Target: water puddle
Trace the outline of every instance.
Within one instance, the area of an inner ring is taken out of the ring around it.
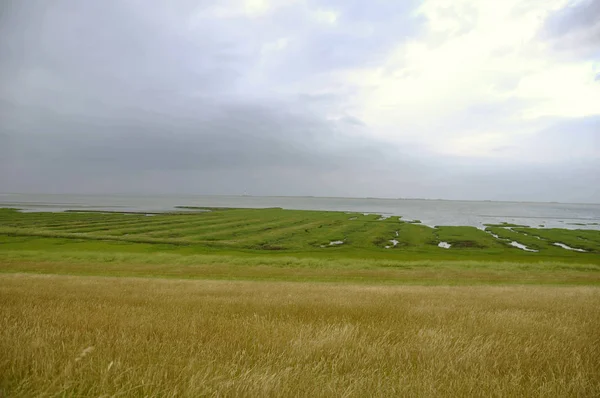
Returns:
[[[390,244],[391,242],[393,246],[388,246],[390,245],[385,246],[386,249],[390,249],[389,248],[397,246],[397,245],[399,242],[399,241],[395,239],[393,239],[389,240]]]
[[[559,242],[555,243],[554,244],[554,245],[560,247],[564,249],[569,250],[580,252],[587,252],[587,251],[582,249],[576,248],[574,248],[562,243],[557,243]]]
[[[320,245],[321,248],[324,248],[328,246],[332,246],[341,245],[345,243],[345,241],[341,240],[337,240],[335,241],[329,241],[331,242],[327,245]]]
[[[350,218],[348,219],[350,220],[357,220],[357,217],[352,217]]]
[[[518,248],[525,251],[532,252],[538,252],[538,250],[531,249],[524,245],[515,241],[511,241],[513,242],[510,242],[510,245]]]
[[[510,241],[509,244],[514,247],[516,247],[522,250],[530,252],[539,252],[539,250],[536,250],[528,248],[527,246],[515,241]],[[508,241],[510,240],[506,238],[502,238],[498,235],[486,230],[486,232],[493,236],[495,238],[502,241]],[[510,230],[512,231],[511,227],[507,227],[504,229]],[[528,234],[522,233],[526,236]]]
[[[391,217],[390,215],[380,215],[380,216],[377,220],[377,221],[381,221],[387,219]]]
[[[446,249],[450,249],[451,248],[451,244],[447,242],[446,242],[443,241],[438,244],[438,247]]]

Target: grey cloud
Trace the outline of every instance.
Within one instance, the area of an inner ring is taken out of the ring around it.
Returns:
[[[600,164],[600,116],[585,117],[587,118],[557,120],[551,125],[529,138],[530,142],[526,143],[529,147],[535,147],[537,152],[544,152],[562,161],[569,160],[574,163],[592,161]]]
[[[593,0],[584,0],[556,11],[548,17],[539,35],[550,42],[555,50],[563,54],[566,54],[572,57],[600,57],[600,2]]]
[[[352,125],[363,127],[367,126],[366,125],[363,121],[355,117],[351,116],[345,116],[341,118],[340,121],[347,124]]]
[[[144,9],[134,9],[127,1],[86,2],[56,1],[49,5],[21,2],[14,6],[14,13],[27,15],[19,20],[19,25],[6,27],[0,45],[4,58],[0,68],[4,91],[12,89],[8,95],[26,97],[22,90],[30,90],[43,103],[80,103],[85,100],[92,108],[100,102],[123,104],[127,102],[138,106],[183,92],[194,91],[212,93],[227,91],[241,75],[246,55],[233,44],[233,40],[219,34],[217,39],[210,38],[210,27],[206,27],[192,38],[183,36],[171,26],[158,25],[144,15]],[[37,98],[25,98],[31,102]]]
[[[268,64],[261,67],[269,72],[270,82],[281,83],[294,82],[303,77],[325,75],[351,67],[365,67],[378,65],[392,48],[399,43],[415,35],[418,31],[421,21],[411,17],[410,12],[418,2],[414,0],[400,2],[378,1],[368,2],[357,0],[346,1],[336,0],[327,1],[307,1],[309,11],[303,2],[278,9],[270,20],[258,28],[258,35],[266,35],[266,30],[271,37],[278,38],[286,37],[290,39],[288,46],[277,58],[272,67]],[[318,10],[329,10],[338,14],[337,24],[332,25],[317,22],[313,13]]]
[[[594,0],[584,0],[556,11],[550,16],[545,27],[557,35],[567,34],[571,31],[588,28],[596,25],[599,23],[600,13],[600,3]]]
[[[80,174],[120,178],[125,174],[159,173],[179,171],[217,174],[238,171],[246,174],[250,171],[257,174],[286,170],[307,176],[369,169],[374,159],[381,159],[384,153],[372,142],[346,141],[342,139],[332,142],[338,121],[326,122],[308,113],[282,107],[242,103],[233,103],[213,105],[198,103],[199,109],[215,108],[211,116],[205,113],[202,120],[180,113],[176,117],[148,112],[132,111],[128,114],[100,118],[76,117],[65,119],[51,112],[38,112],[38,119],[29,126],[29,134],[14,133],[6,135],[14,144],[0,148],[0,155],[9,159],[12,164],[21,164],[23,159],[29,159],[20,169],[22,173],[13,173],[9,185],[17,183],[14,179],[44,173],[36,182],[41,185],[46,181],[60,180],[70,176],[77,179]],[[72,170],[70,165],[78,165]]]

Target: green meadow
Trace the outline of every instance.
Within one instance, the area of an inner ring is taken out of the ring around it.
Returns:
[[[49,212],[25,213],[12,209],[0,209],[0,271],[5,272],[58,273],[86,275],[280,280],[351,281],[386,283],[597,283],[600,279],[600,230],[539,229],[509,224],[490,225],[483,230],[472,227],[441,226],[433,228],[397,216],[384,218],[374,214],[271,209],[226,209],[212,208],[207,211],[191,211],[156,214],[83,212],[53,213]],[[532,251],[524,251],[510,243],[518,242]],[[555,244],[560,243],[577,250],[568,250]],[[449,244],[449,248],[438,247],[441,242]]]

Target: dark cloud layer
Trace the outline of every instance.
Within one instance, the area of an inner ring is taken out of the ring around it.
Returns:
[[[350,69],[373,68],[383,63],[391,50],[416,37],[423,28],[423,20],[413,15],[417,2],[313,1],[276,7],[269,14],[251,18],[243,15],[243,6],[230,9],[226,17],[220,16],[216,1],[77,1],[7,0],[0,8],[0,192],[171,193],[297,195],[361,196],[600,201],[598,174],[598,118],[575,121],[552,120],[535,137],[547,151],[571,150],[586,157],[576,162],[563,153],[554,162],[530,163],[526,148],[541,147],[534,142],[499,147],[497,151],[518,154],[518,159],[443,156],[412,140],[391,143],[372,133],[371,127],[356,115],[348,100],[357,95],[357,88],[339,83],[334,77]],[[483,129],[491,122],[512,129],[511,116],[518,113],[519,102],[476,104],[446,119],[432,119],[428,130],[414,129],[414,137],[464,129],[465,124]],[[597,20],[589,16],[599,11],[596,2],[552,16],[545,27],[549,41],[585,32],[587,53],[597,47]],[[577,130],[582,144],[564,147],[566,136]],[[549,185],[558,178],[568,190],[557,191]],[[517,79],[506,84],[512,89],[519,83]],[[328,18],[318,19],[319,11]]]

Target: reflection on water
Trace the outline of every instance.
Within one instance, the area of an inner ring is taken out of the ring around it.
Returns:
[[[559,242],[553,244],[564,249],[569,250],[580,252],[585,252],[587,251],[582,249],[576,248],[574,248],[562,243],[557,243]]]
[[[509,245],[516,247],[525,251],[532,252],[538,252],[538,250],[531,249],[524,245],[515,241],[513,241],[509,243],[511,244]]]

